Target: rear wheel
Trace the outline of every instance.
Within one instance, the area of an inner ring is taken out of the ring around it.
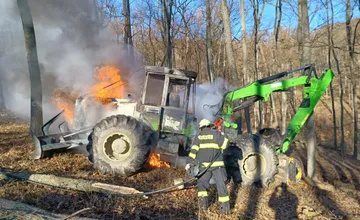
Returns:
[[[275,175],[277,174],[279,161],[275,151],[271,144],[257,135],[247,135],[237,138],[235,141],[237,146],[241,149],[242,153],[242,158],[238,162],[242,180],[243,185],[250,185],[256,182],[260,182],[264,186],[266,187],[275,180]]]
[[[143,123],[131,117],[123,115],[119,115],[115,116],[111,116],[102,120],[94,127],[93,131],[89,137],[89,143],[88,148],[89,156],[89,160],[93,162],[94,168],[104,173],[118,174],[124,176],[129,176],[134,174],[140,170],[147,161],[150,152],[150,148],[153,143],[153,139],[154,135],[151,129]]]

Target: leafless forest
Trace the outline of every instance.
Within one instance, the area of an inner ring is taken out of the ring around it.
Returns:
[[[335,79],[314,110],[314,125],[318,148],[315,178],[320,184],[315,187],[304,182],[281,189],[277,185],[265,190],[256,186],[235,188],[230,185],[233,207],[231,214],[225,217],[218,214],[218,208],[215,204],[208,211],[198,212],[196,190],[178,191],[148,198],[107,197],[103,195],[55,189],[30,183],[4,180],[0,177],[0,198],[18,201],[39,207],[47,211],[68,216],[81,209],[92,208],[77,216],[101,219],[308,219],[360,219],[360,178],[358,113],[360,65],[360,1],[354,0],[197,0],[81,0],[72,1],[50,0],[1,0],[0,9],[0,171],[25,171],[35,173],[44,173],[104,182],[132,187],[146,191],[167,187],[178,176],[186,178],[185,171],[171,168],[153,169],[130,178],[114,177],[94,171],[85,157],[71,154],[60,154],[53,158],[37,161],[28,160],[32,147],[32,142],[28,135],[29,127],[40,134],[40,126],[62,109],[71,109],[76,98],[93,90],[95,85],[94,70],[98,65],[113,65],[118,68],[123,87],[119,96],[130,93],[138,99],[144,76],[138,69],[146,65],[192,70],[198,72],[197,85],[220,92],[239,87],[279,72],[297,68],[306,64],[315,64],[318,74],[329,68],[335,72]],[[284,93],[273,93],[269,102],[259,103],[236,115],[247,119],[242,122],[242,132],[255,132],[265,127],[280,127],[282,134],[302,101],[303,93],[301,87]],[[306,157],[306,130],[293,142],[297,152]],[[20,217],[9,209],[0,211],[1,217]],[[30,14],[21,5],[28,2]],[[72,116],[70,110],[64,118],[69,121]]]

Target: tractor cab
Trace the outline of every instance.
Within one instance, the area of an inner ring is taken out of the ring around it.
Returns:
[[[187,140],[182,140],[182,136],[186,139],[186,136],[191,136],[194,132],[194,124],[196,120],[194,115],[195,111],[195,107],[194,103],[190,104],[188,100],[195,100],[194,97],[195,93],[191,92],[197,76],[196,72],[184,70],[170,69],[163,67],[146,66],[145,69],[146,78],[143,90],[140,111],[141,117],[146,121],[150,123],[153,129],[159,133],[159,144],[161,143],[161,139],[166,139],[165,147],[169,149],[168,142],[176,142],[175,145],[179,145],[179,139],[182,145],[182,143]],[[167,149],[166,150],[174,153],[178,150],[174,147],[173,150]],[[169,137],[174,137],[173,141],[169,139]],[[191,93],[192,98],[189,97]]]

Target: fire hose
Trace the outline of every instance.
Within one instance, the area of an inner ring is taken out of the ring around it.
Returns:
[[[218,152],[213,159],[203,171],[199,173],[195,171],[198,170],[198,165],[195,165],[191,167],[193,168],[189,168],[188,175],[194,176],[193,177],[187,180],[169,187],[157,190],[154,190],[149,192],[133,194],[120,194],[123,196],[130,196],[128,197],[137,196],[144,196],[156,194],[169,191],[169,190],[185,184],[186,183],[193,181],[199,178],[205,173],[207,172],[207,171],[218,157],[220,156],[220,152]]]

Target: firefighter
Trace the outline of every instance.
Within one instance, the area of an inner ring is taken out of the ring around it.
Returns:
[[[199,165],[199,173],[203,172],[212,161],[212,163],[208,170],[204,174],[200,176],[197,182],[198,195],[200,207],[203,209],[207,209],[209,205],[208,193],[208,189],[210,185],[210,179],[214,180],[217,188],[218,198],[220,205],[220,210],[222,213],[226,213],[230,211],[229,196],[226,185],[227,176],[222,153],[228,144],[228,139],[223,134],[219,132],[208,119],[202,119],[199,124],[200,132],[194,139],[189,156],[192,165]],[[185,166],[186,171],[191,167],[190,163]]]

